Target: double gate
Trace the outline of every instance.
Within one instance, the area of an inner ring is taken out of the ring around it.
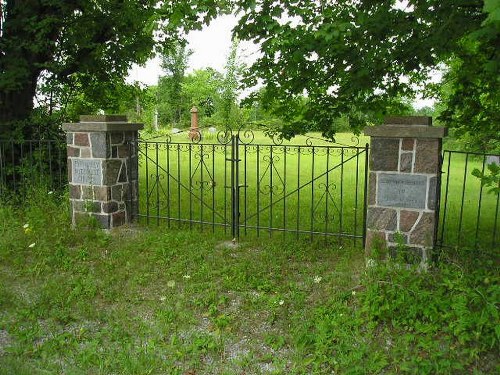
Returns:
[[[214,231],[220,229],[235,239],[243,235],[271,235],[279,231],[283,236],[334,237],[364,242],[367,186],[368,147],[334,145],[324,140],[308,137],[302,144],[282,143],[261,136],[258,142],[253,131],[241,131],[234,133],[228,130],[221,133],[191,134],[191,141],[185,133],[168,136],[165,141],[139,141],[139,161],[140,165],[139,188],[139,219],[166,225],[192,228],[197,227]]]

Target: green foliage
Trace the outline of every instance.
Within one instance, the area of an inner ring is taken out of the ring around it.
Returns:
[[[496,163],[492,163],[487,165],[487,172],[479,170],[480,169],[475,168],[471,174],[480,179],[481,179],[481,185],[489,188],[488,191],[489,193],[498,195],[500,192],[500,166]]]
[[[53,0],[26,4],[11,0],[5,0],[0,3],[2,11],[0,50],[0,123],[2,127],[2,136],[9,138],[13,121],[28,121],[33,109],[33,101],[39,82],[46,86],[45,90],[50,92],[50,113],[55,108],[66,105],[65,99],[73,97],[77,93],[83,95],[83,102],[89,104],[106,102],[106,106],[97,105],[103,109],[109,106],[110,90],[115,91],[116,87],[123,84],[123,79],[132,63],[144,63],[155,50],[168,49],[173,41],[177,40],[189,30],[198,29],[227,7],[227,0],[197,0],[160,2],[155,0],[137,1],[133,0],[96,2],[87,0],[77,1]]]
[[[284,2],[252,1],[236,1],[242,16],[235,32],[240,39],[261,43],[262,55],[248,71],[245,81],[250,87],[263,79],[269,100],[273,101],[285,121],[284,134],[289,135],[317,125],[325,135],[333,135],[337,129],[335,119],[343,117],[348,119],[351,130],[358,131],[368,123],[381,123],[383,115],[405,111],[401,98],[412,98],[421,87],[434,88],[427,82],[432,70],[446,65],[448,69],[446,90],[433,90],[445,103],[441,118],[446,125],[456,126],[464,132],[485,134],[482,139],[498,140],[498,37],[498,1],[484,1],[424,0],[407,2],[346,0],[332,2],[308,0]],[[293,102],[306,95],[309,103],[306,108],[296,107]]]

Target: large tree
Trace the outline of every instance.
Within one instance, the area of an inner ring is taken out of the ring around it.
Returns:
[[[218,13],[224,0],[175,0],[171,1],[141,0],[0,0],[0,137],[11,137],[14,123],[29,119],[33,109],[33,100],[40,80],[55,81],[85,89],[89,87],[98,87],[123,78],[133,62],[142,63],[152,54],[155,45],[164,46],[187,30],[200,27]]]
[[[242,16],[235,31],[239,38],[260,43],[262,55],[250,69],[245,82],[251,85],[262,79],[265,83],[267,100],[289,124],[283,130],[286,137],[308,128],[311,123],[319,124],[325,135],[334,135],[334,118],[347,115],[353,129],[359,129],[370,121],[380,121],[383,115],[393,110],[400,98],[413,96],[417,90],[434,88],[427,81],[434,68],[444,69],[446,90],[433,90],[444,102],[443,120],[452,123],[466,131],[484,131],[490,137],[499,131],[499,45],[500,3],[496,0],[362,0],[288,0],[284,1],[264,0],[238,0],[238,9]],[[303,95],[308,97],[308,108],[299,114],[291,99]]]

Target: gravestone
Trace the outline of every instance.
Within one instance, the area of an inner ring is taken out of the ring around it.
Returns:
[[[379,250],[382,257],[389,255],[396,255],[397,251],[404,249],[405,254],[400,254],[409,262],[426,262],[429,250],[434,246],[437,227],[437,202],[440,173],[440,159],[442,139],[446,134],[446,128],[432,127],[432,118],[419,116],[407,116],[403,117],[387,117],[383,125],[366,128],[365,134],[371,136],[369,183],[366,238],[365,247],[368,257],[373,257],[375,249]]]

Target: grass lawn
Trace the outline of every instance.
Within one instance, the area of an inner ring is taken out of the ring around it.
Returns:
[[[133,227],[106,233],[96,229],[70,228],[66,200],[40,190],[18,207],[0,204],[0,374],[266,374],[465,373],[487,374],[499,371],[498,303],[500,295],[497,254],[444,253],[441,265],[424,274],[389,264],[367,269],[361,248],[320,239],[316,241],[248,238],[236,246],[224,236],[195,231],[169,230],[165,227]]]

